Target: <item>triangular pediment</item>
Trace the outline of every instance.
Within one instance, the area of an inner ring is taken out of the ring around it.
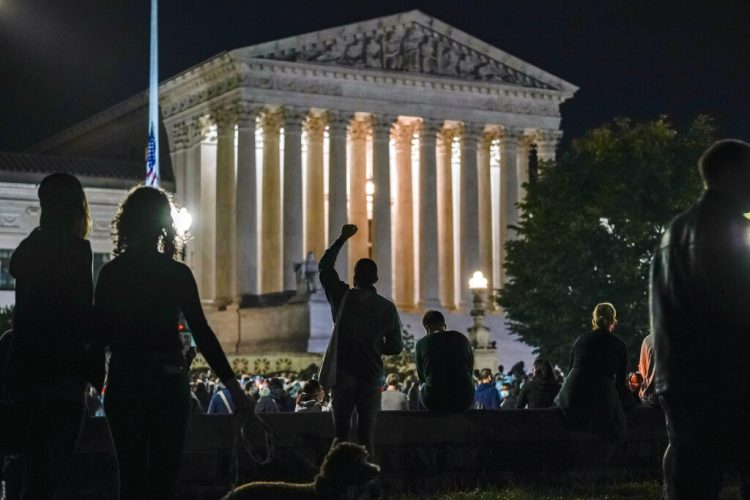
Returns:
[[[405,73],[513,85],[522,87],[575,92],[575,86],[419,11],[403,13],[298,36],[241,49],[245,56],[257,58]]]

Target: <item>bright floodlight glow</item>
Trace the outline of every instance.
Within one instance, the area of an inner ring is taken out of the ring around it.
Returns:
[[[184,207],[177,209],[174,206],[171,213],[175,228],[180,235],[186,234],[189,230],[191,226],[192,222],[192,217],[188,210]]]
[[[484,276],[481,271],[475,271],[472,277],[469,281],[469,286],[471,290],[485,290],[488,285],[488,280]]]
[[[375,186],[373,181],[369,178],[366,182],[366,195],[370,196],[374,195],[375,190]]]

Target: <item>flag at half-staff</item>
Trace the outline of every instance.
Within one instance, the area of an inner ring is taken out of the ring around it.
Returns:
[[[148,138],[146,162],[146,185],[157,187],[160,183],[159,156],[159,117],[158,74],[158,40],[157,29],[158,25],[157,18],[157,0],[151,0],[151,20],[150,43],[150,69],[149,92],[149,117]]]

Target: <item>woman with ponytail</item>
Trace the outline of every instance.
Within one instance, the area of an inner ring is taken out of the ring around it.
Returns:
[[[624,388],[627,370],[627,355],[625,343],[613,333],[617,326],[616,308],[610,303],[599,303],[595,308],[592,315],[592,330],[580,336],[572,348],[570,372],[554,403],[560,407],[569,428],[615,437],[623,444],[626,434],[625,418],[618,389]]]

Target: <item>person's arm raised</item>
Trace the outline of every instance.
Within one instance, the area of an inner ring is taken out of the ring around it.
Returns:
[[[323,254],[318,265],[319,273],[319,278],[329,302],[336,310],[341,299],[349,286],[341,280],[335,268],[335,264],[340,250],[346,241],[354,235],[357,231],[357,225],[346,224],[342,228],[340,235]]]

